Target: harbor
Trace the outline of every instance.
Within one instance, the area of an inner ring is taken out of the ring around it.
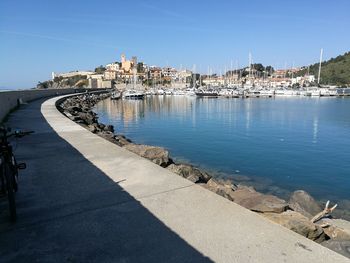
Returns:
[[[169,95],[180,96],[182,95],[187,96],[212,97],[239,98],[246,98],[253,97],[257,98],[262,97],[293,97],[297,96],[302,97],[343,97],[350,96],[350,88],[326,87],[322,88],[316,87],[312,87],[296,89],[293,89],[285,87],[276,88],[260,87],[240,87],[235,85],[221,86],[212,86],[208,87],[206,86],[186,88],[186,85],[183,89],[161,86],[154,88],[148,88],[140,86],[136,88],[130,88],[126,85],[118,85],[118,92],[125,92],[126,97],[134,97],[128,94],[131,93],[138,93],[137,97],[140,99],[144,98],[141,94],[145,96],[165,96]]]

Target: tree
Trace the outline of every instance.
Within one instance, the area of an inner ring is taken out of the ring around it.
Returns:
[[[266,66],[265,71],[270,75],[275,71],[273,67],[269,65],[270,66]]]
[[[258,63],[250,65],[252,66],[252,69],[254,69],[260,72],[262,72],[266,69],[265,68],[261,63]]]
[[[95,72],[98,74],[103,74],[105,72],[106,68],[104,66],[100,65],[99,67],[95,68]]]
[[[143,62],[139,62],[138,64],[137,62],[137,73],[143,73],[144,71],[144,67]]]

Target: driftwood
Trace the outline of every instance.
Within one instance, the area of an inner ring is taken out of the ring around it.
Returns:
[[[327,201],[327,202],[323,211],[322,211],[316,215],[311,219],[311,222],[314,223],[318,221],[326,216],[328,216],[337,206],[337,204],[336,203],[333,207],[329,208],[329,206],[328,208],[330,201]],[[326,227],[330,225],[326,223],[319,226],[321,226],[322,227]]]

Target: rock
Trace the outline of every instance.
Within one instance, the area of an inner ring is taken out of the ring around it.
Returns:
[[[322,228],[313,223],[311,223],[309,219],[301,214],[297,212],[289,210],[280,214],[272,213],[263,213],[262,215],[270,220],[287,228],[303,236],[320,243],[326,239],[326,236]]]
[[[69,106],[71,107],[67,107],[67,111],[73,114],[75,114],[79,112],[83,112],[82,111],[81,107],[77,106]]]
[[[221,196],[231,201],[234,201],[233,195],[234,191],[232,188],[232,187],[225,185],[218,180],[211,178],[207,183],[202,185],[205,188]]]
[[[114,133],[114,126],[112,125],[106,125],[104,128],[105,131],[108,131]]]
[[[115,143],[115,138],[114,133],[105,131],[101,131],[103,132],[98,132],[98,135],[107,140],[113,143]]]
[[[122,147],[142,157],[146,158],[159,165],[163,167],[165,167],[169,165],[173,161],[169,158],[169,154],[168,151],[161,147],[133,144],[134,143],[130,143],[125,145]]]
[[[72,121],[81,123],[85,123],[79,116],[75,116],[71,115],[71,117],[69,117]]]
[[[314,200],[312,196],[311,196],[306,192],[302,190],[298,190],[294,192],[293,192],[290,198],[289,202],[290,208],[294,209],[293,210],[302,214],[310,219],[318,213],[322,211],[322,209],[318,203]]]
[[[128,140],[124,135],[116,135],[115,138],[116,142],[119,146],[123,146],[131,143],[132,142],[129,138]]]
[[[232,195],[234,202],[253,211],[257,212],[261,212],[266,213],[264,212],[282,213],[288,209],[288,203],[281,199],[275,196],[271,195],[267,195],[256,192],[253,188],[240,186],[238,188]]]
[[[87,129],[91,132],[94,133],[98,132],[97,131],[96,126],[92,125],[88,125]]]
[[[334,226],[335,225],[331,225],[328,227],[323,228],[325,233],[333,240],[337,240],[340,241],[345,240],[350,241],[350,232],[338,227]]]
[[[344,256],[350,258],[350,241],[343,241],[333,240],[330,240],[323,242],[320,244]]]
[[[329,226],[323,228],[325,233],[333,240],[346,240],[350,241],[350,222],[345,220],[339,219],[333,219],[325,218],[317,222],[317,224],[328,224]]]
[[[83,120],[86,123],[84,124],[90,125],[97,122],[97,118],[94,116],[90,114],[82,112],[81,111],[78,115],[82,121]]]
[[[219,180],[220,183],[226,187],[232,189],[234,191],[238,189],[238,186],[235,184],[230,180]]]
[[[104,130],[106,126],[103,124],[102,123],[98,123],[98,125],[99,129]]]
[[[177,174],[195,183],[206,183],[210,180],[211,176],[205,172],[203,172],[197,168],[194,167],[190,165],[184,164],[171,164],[166,168]]]

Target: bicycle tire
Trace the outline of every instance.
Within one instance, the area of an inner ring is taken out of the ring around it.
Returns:
[[[3,174],[5,178],[6,183],[6,187],[9,205],[10,218],[12,222],[15,222],[16,220],[17,215],[16,211],[15,192],[13,186],[13,174],[10,167],[8,163],[4,163],[2,169],[3,167]]]
[[[18,190],[18,172],[17,163],[16,159],[14,155],[12,155],[12,162],[13,178],[12,176],[13,180],[13,188],[16,193]]]

